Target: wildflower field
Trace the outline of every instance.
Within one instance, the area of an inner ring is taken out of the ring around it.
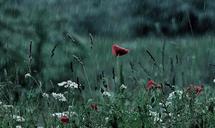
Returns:
[[[202,36],[204,37],[169,39],[148,38],[129,41],[101,39],[102,38],[95,38],[77,46],[83,45],[86,50],[80,51],[86,53],[87,57],[83,59],[76,54],[68,55],[75,60],[72,61],[77,65],[70,65],[70,69],[63,72],[70,72],[68,79],[64,79],[54,82],[55,81],[43,82],[31,69],[31,61],[34,57],[29,51],[25,58],[31,59],[26,62],[25,73],[22,80],[29,86],[17,94],[19,98],[15,95],[19,87],[19,82],[11,79],[18,74],[10,74],[5,70],[4,77],[1,81],[0,124],[2,128],[11,127],[22,127],[26,128],[37,127],[54,128],[61,127],[76,128],[80,127],[101,128],[178,128],[184,127],[189,128],[211,128],[215,127],[215,116],[214,109],[215,105],[214,86],[214,68],[215,44],[213,36]],[[27,49],[34,47],[30,41]],[[62,61],[64,57],[63,55],[58,61]],[[57,61],[55,59],[49,61]],[[52,53],[56,52],[53,49]],[[61,74],[54,74],[57,76]],[[57,56],[56,53],[53,57]],[[51,86],[51,88],[46,87]]]
[[[0,0],[0,128],[215,128],[215,30],[215,0]]]

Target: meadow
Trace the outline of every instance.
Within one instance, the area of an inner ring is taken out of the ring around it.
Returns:
[[[0,128],[7,128],[131,128],[215,128],[215,63],[214,59],[215,55],[215,7],[214,0],[92,0],[22,0],[0,0]]]
[[[5,70],[4,77],[1,81],[1,86],[0,123],[1,127],[54,127],[66,127],[101,128],[105,127],[120,128],[171,128],[169,127],[179,128],[183,127],[190,128],[212,128],[215,126],[214,115],[215,100],[214,95],[214,61],[215,47],[214,36],[205,36],[193,37],[163,38],[149,37],[132,40],[117,40],[101,38],[90,38],[81,44],[78,45],[73,42],[77,48],[81,48],[80,52],[86,54],[85,58],[81,58],[77,53],[66,55],[74,59],[68,69],[62,71],[69,76],[65,78],[57,81],[48,81],[42,80],[36,73],[31,70],[31,61],[35,58],[30,53],[26,55],[29,59],[26,63],[25,74],[22,74],[23,80],[28,86],[23,88],[11,78],[16,77],[16,73],[10,74]],[[60,46],[56,46],[50,53],[54,53],[52,62],[63,61],[67,57],[59,55],[57,50],[62,50]],[[121,54],[113,53],[112,48],[114,44],[129,50]],[[26,47],[31,52],[32,44]],[[59,79],[61,74],[55,74]],[[16,91],[21,89],[23,91]]]

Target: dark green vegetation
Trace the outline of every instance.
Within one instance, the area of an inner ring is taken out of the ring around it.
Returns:
[[[18,0],[20,1],[18,6],[27,6],[27,10],[32,14],[39,13],[38,10],[41,9],[49,13],[44,16],[44,20],[55,19],[62,28],[69,27],[69,30],[73,30],[75,33],[88,35],[86,34],[90,33],[101,36],[124,37],[136,37],[154,34],[161,36],[162,35],[174,36],[184,34],[203,34],[209,31],[214,32],[215,13],[215,4],[213,0],[145,0],[92,0],[94,1],[86,0],[65,0],[61,1],[55,0],[51,0],[47,1],[39,0],[37,2],[33,1],[25,0]],[[16,0],[14,0],[13,3],[17,3]],[[32,7],[34,10],[32,13]],[[53,23],[50,25],[54,25]]]
[[[20,115],[26,119],[20,124],[24,127],[32,127],[40,125],[47,127],[85,127],[140,128],[162,127],[211,128],[215,127],[214,120],[214,107],[215,103],[213,90],[215,74],[215,39],[213,33],[215,29],[214,23],[215,7],[213,0],[191,0],[187,1],[177,0],[135,0],[96,0],[46,1],[40,0],[36,1],[20,0],[0,0],[0,102],[0,126],[5,127],[14,127],[19,123],[13,119],[13,115]],[[111,54],[111,47],[114,42],[130,50],[129,54],[117,58]],[[69,124],[62,124],[58,118],[53,118],[50,114],[64,111],[76,112],[70,115]],[[186,89],[190,84],[197,85],[205,85],[203,90],[199,95],[187,93]],[[71,80],[82,86],[78,88],[71,89],[59,87],[58,82]],[[162,91],[158,89],[146,90],[146,85],[149,78],[162,85]],[[52,96],[52,92],[61,93],[66,97],[67,101],[63,102],[57,100]],[[167,96],[174,90],[183,91],[170,100]],[[128,89],[119,89],[123,83]],[[10,103],[14,108],[3,106]],[[43,95],[48,94],[49,98]]]

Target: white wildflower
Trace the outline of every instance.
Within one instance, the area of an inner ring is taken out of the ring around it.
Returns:
[[[104,96],[110,97],[111,96],[110,92],[105,91],[101,94]]]
[[[108,123],[109,121],[109,117],[105,117],[105,122]]]
[[[147,107],[150,111],[152,108],[152,106],[151,105],[147,105]]]
[[[22,117],[17,115],[13,115],[13,119],[17,121],[18,122],[25,122],[25,119]]]
[[[63,116],[68,116],[66,114],[62,113],[53,113],[52,116],[55,117],[59,118]]]
[[[77,83],[73,82],[70,80],[66,81],[64,81],[60,83],[58,83],[58,86],[62,86],[60,87],[75,89],[73,88],[77,89],[79,86]]]
[[[127,89],[127,85],[126,87],[123,83],[120,87],[121,90]]]
[[[209,97],[209,101],[215,101],[215,97],[211,97],[210,99]]]
[[[60,83],[58,83],[58,86],[63,86],[67,84],[68,83],[64,81]]]
[[[180,101],[182,99],[183,91],[179,90],[175,91],[174,91],[170,93],[165,104],[167,106],[168,106],[172,105],[174,100],[178,98]]]
[[[25,74],[25,78],[31,77],[31,75],[32,74],[29,73]]]
[[[49,94],[45,93],[44,93],[41,95],[45,98],[49,98]]]
[[[42,126],[37,126],[37,128],[45,128]]]
[[[63,116],[67,116],[72,117],[73,116],[77,116],[79,115],[75,112],[71,112],[65,111],[66,112],[63,112],[59,113],[61,112],[55,113],[53,113],[52,116],[55,117],[59,118]]]
[[[172,91],[174,92],[170,93],[167,99],[169,101],[170,101],[177,98],[178,97],[180,99],[182,99],[183,91],[178,90],[176,91]]]
[[[215,79],[213,79],[213,83],[215,83]]]
[[[59,93],[54,93],[53,91],[52,95],[56,100],[63,101],[63,102],[68,100],[66,98],[63,94]]]
[[[77,116],[79,115],[75,112],[71,112],[67,111],[66,112],[62,112],[65,114],[66,114],[66,115],[71,117],[72,116]]]
[[[22,126],[21,125],[17,125],[16,128],[22,128]]]
[[[159,103],[159,104],[162,108],[164,105],[163,103]]]
[[[3,108],[8,109],[14,108],[13,107],[13,105],[3,105]]]
[[[74,107],[72,106],[68,106],[68,109],[69,111],[74,109]]]
[[[167,106],[172,105],[172,102],[168,102],[168,101],[164,104]]]
[[[150,109],[149,111],[149,115],[153,117],[154,119],[154,123],[160,122],[164,121],[159,117],[159,113],[151,111]]]
[[[173,113],[172,113],[167,114],[171,117],[172,115],[173,117]]]
[[[158,113],[156,112],[152,112],[154,111],[149,110],[149,115],[152,116],[158,116]]]
[[[68,82],[67,80],[68,88],[78,88],[79,85],[76,83],[69,80]]]
[[[204,110],[201,111],[205,114],[207,112]]]

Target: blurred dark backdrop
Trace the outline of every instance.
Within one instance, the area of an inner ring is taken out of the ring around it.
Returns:
[[[48,20],[45,22],[51,22],[47,19],[58,22],[58,27],[64,27],[64,29],[69,28],[76,33],[81,34],[86,34],[91,33],[95,35],[104,36],[109,36],[116,37],[121,36],[128,37],[138,37],[147,35],[151,34],[172,36],[180,34],[200,34],[211,31],[214,32],[215,24],[215,2],[212,0],[59,0],[36,0],[38,1],[30,0],[7,0],[6,4],[1,4],[2,13],[10,15],[16,16],[16,19],[20,18],[23,12],[29,16],[24,18],[32,19],[37,12],[39,16],[40,15],[45,15],[40,20]],[[67,26],[64,24],[70,24]],[[43,10],[43,12],[39,11]]]

